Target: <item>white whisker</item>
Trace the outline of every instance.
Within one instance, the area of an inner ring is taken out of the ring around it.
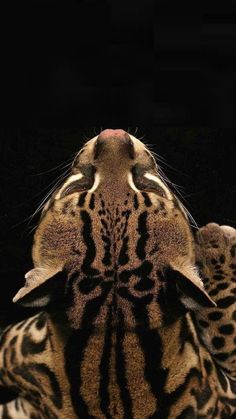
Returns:
[[[58,187],[58,186],[62,184],[65,179],[68,175],[70,171],[70,168],[68,168],[65,172],[60,175],[56,181],[55,180],[48,185],[47,186],[45,189],[52,184],[53,184],[53,187],[48,191],[46,195],[42,200],[39,205],[34,212],[29,218],[29,222],[28,225],[36,214],[43,208],[46,202]]]
[[[67,161],[70,160],[70,162],[66,164],[65,163],[65,162],[60,164],[57,166],[51,169],[47,170],[43,172],[37,173],[31,176],[35,176],[33,177],[43,175],[54,171],[60,168],[62,169],[60,170],[62,170],[71,165],[71,159],[67,159]]]
[[[172,189],[174,194],[175,194],[181,198],[181,202],[182,200],[186,202],[186,197],[184,197],[183,192],[184,188],[170,181],[163,171],[161,166],[160,165],[159,161],[169,167],[173,170],[177,172],[179,171],[177,170],[164,161],[165,159],[160,156],[156,153],[152,151],[150,151],[153,156],[157,162],[157,167],[158,173],[162,182],[163,182],[166,187]],[[181,203],[181,204],[189,220],[190,224],[193,228],[199,229],[199,227],[197,223],[187,208],[184,206],[182,202]]]

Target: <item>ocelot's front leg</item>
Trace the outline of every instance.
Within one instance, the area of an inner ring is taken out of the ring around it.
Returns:
[[[229,377],[236,379],[236,230],[228,226],[220,226],[214,223],[210,223],[198,231],[196,239],[196,256],[201,275],[204,282],[205,288],[217,305],[216,309],[208,308],[198,312],[196,316],[200,331],[201,337],[215,360]]]

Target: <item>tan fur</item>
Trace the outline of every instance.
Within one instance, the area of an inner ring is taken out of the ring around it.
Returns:
[[[224,351],[232,351],[231,357],[223,362],[215,361],[215,351],[210,342],[219,325],[211,321],[206,332],[200,321],[216,310],[211,290],[215,275],[210,260],[225,256],[225,280],[230,281],[229,275],[236,261],[232,250],[236,235],[227,227],[222,229],[217,224],[205,226],[198,234],[196,248],[186,212],[178,200],[162,180],[153,157],[147,148],[138,140],[121,130],[106,130],[86,144],[75,159],[70,176],[54,193],[44,208],[34,239],[33,254],[34,267],[26,276],[26,283],[13,298],[15,302],[42,307],[49,304],[47,311],[8,329],[2,337],[0,351],[0,383],[8,387],[16,386],[25,407],[27,417],[69,419],[91,417],[101,419],[108,417],[116,419],[181,418],[228,418],[235,410],[236,400],[234,379],[234,359],[235,341],[232,336],[228,337]],[[13,404],[2,407],[2,418],[6,411],[11,419],[20,418],[20,410]],[[233,301],[223,312],[224,321],[235,323],[232,319],[235,305]],[[219,243],[217,250],[208,243],[212,241]],[[231,285],[221,294],[228,297]],[[62,288],[60,299],[56,300],[57,294]],[[196,257],[199,271],[195,265]]]

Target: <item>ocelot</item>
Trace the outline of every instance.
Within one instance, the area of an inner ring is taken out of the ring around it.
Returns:
[[[236,410],[236,274],[236,231],[231,227],[210,223],[193,234],[187,212],[163,178],[152,154],[140,140],[122,130],[107,129],[86,143],[74,159],[70,175],[53,194],[44,207],[35,235],[32,254],[35,267],[25,275],[25,284],[18,292],[12,301],[27,306],[39,307],[38,315],[6,328],[0,339],[0,384],[14,390],[18,396],[15,400],[0,406],[0,418],[23,419],[55,419],[94,418],[102,419],[229,418]]]

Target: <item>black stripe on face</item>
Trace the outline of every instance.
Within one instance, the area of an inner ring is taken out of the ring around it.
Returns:
[[[134,208],[137,209],[138,209],[139,205],[138,198],[137,199],[137,194],[135,194],[134,197]]]
[[[85,201],[87,194],[87,192],[82,192],[79,197],[77,205],[80,207],[84,206]]]
[[[95,194],[93,193],[92,192],[89,204],[89,207],[92,211],[95,207]]]
[[[136,248],[136,253],[138,257],[140,260],[144,260],[146,256],[146,251],[145,249],[147,241],[149,237],[149,234],[147,230],[147,212],[145,211],[142,213],[141,213],[138,219],[138,226],[137,230],[140,236],[140,237],[138,240]]]
[[[134,315],[137,326],[136,325],[137,329],[144,330],[148,330],[149,328],[149,318],[147,310],[147,304],[148,306],[151,302],[153,298],[152,294],[149,294],[142,297],[136,298],[138,297],[133,297],[130,299],[132,304],[132,311]],[[141,281],[145,281],[145,278],[142,278]]]
[[[119,326],[117,330],[116,353],[116,368],[117,382],[120,388],[120,393],[124,411],[123,419],[129,419],[133,417],[132,410],[132,401],[128,387],[128,384],[126,376],[126,372],[127,368],[125,358],[123,347],[123,343],[125,334],[123,324],[124,324],[124,320],[122,312],[119,312],[119,316],[120,322]]]
[[[101,295],[98,296],[92,299],[87,302],[85,307],[81,323],[81,327],[82,329],[92,325],[94,321],[97,317],[101,308],[104,304],[110,291],[112,286],[112,282],[103,282],[100,284],[101,290]]]
[[[155,397],[158,409],[162,406],[161,397],[163,395],[164,391],[163,391],[168,373],[168,370],[164,370],[160,368],[163,350],[162,346],[162,342],[157,330],[137,330],[138,336],[140,344],[144,354],[145,362],[145,367],[144,372],[146,380],[150,383],[151,390]],[[168,413],[169,406],[165,406],[167,411],[165,409],[165,414]],[[163,418],[168,416],[169,415],[164,415]]]
[[[119,256],[118,260],[118,264],[120,265],[124,265],[129,262],[128,249],[128,240],[129,240],[128,236],[125,236],[123,239],[123,241]]]
[[[89,301],[86,305],[80,329],[73,332],[67,343],[65,351],[66,367],[67,376],[70,383],[70,390],[71,398],[75,411],[79,418],[96,419],[93,415],[89,415],[89,409],[80,392],[80,388],[82,383],[81,375],[82,373],[81,368],[84,356],[84,352],[87,346],[90,337],[94,332],[93,322],[99,313],[101,307],[104,303],[111,288],[112,284],[105,282],[100,285],[102,290],[101,295]],[[103,370],[104,376],[104,380],[102,384],[103,388],[102,390],[100,386],[100,392],[104,390],[103,408],[107,409],[107,398],[106,391],[103,387],[107,385],[106,371],[107,372],[106,360],[105,359],[101,366]],[[109,351],[109,338],[108,331],[104,342],[107,346],[105,350]]]
[[[148,207],[150,207],[152,204],[151,200],[150,199],[150,198],[146,192],[142,192],[142,197],[143,195],[145,205]]]
[[[72,402],[75,412],[79,418],[96,419],[93,415],[89,415],[89,409],[82,396],[80,392],[80,388],[82,383],[81,376],[81,367],[83,360],[85,348],[86,348],[89,338],[93,331],[93,328],[89,329],[83,330],[78,330],[74,331],[68,340],[65,350],[65,367],[67,375],[70,385],[70,393]]]
[[[101,237],[104,243],[104,256],[102,260],[103,264],[107,266],[111,265],[111,257],[112,259],[111,250],[111,240],[109,236],[107,235],[109,234],[107,230],[107,234],[102,234],[102,236]]]
[[[99,388],[100,406],[102,412],[103,412],[107,419],[113,419],[109,412],[109,408],[110,400],[108,387],[109,383],[109,364],[111,355],[112,333],[111,328],[112,314],[112,310],[110,306],[108,320],[106,327],[106,331],[104,345],[103,353],[101,358],[100,369],[100,384]]]
[[[84,243],[86,246],[86,252],[81,268],[82,272],[89,276],[96,276],[100,274],[100,272],[96,269],[92,268],[91,265],[95,258],[96,254],[96,247],[93,239],[92,230],[92,223],[91,218],[88,212],[84,210],[80,212],[80,214],[82,222],[83,222],[82,234]]]

